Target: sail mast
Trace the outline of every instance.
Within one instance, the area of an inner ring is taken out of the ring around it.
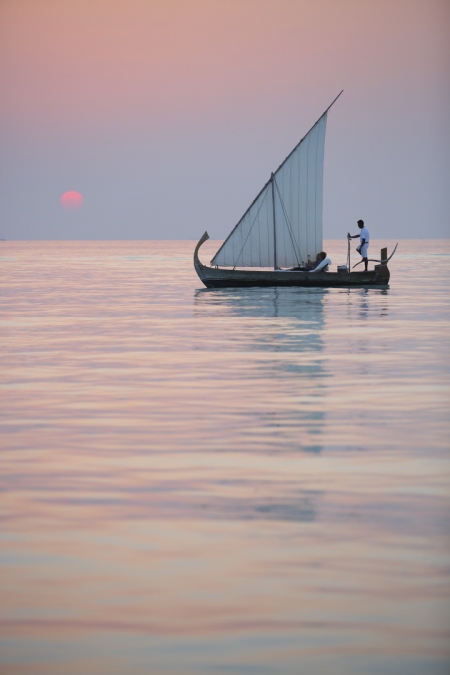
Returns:
[[[273,218],[273,231],[274,253],[274,270],[278,269],[277,268],[277,258],[276,235],[276,229],[275,208],[275,204],[274,181],[274,175],[272,172],[271,177],[272,196]]]

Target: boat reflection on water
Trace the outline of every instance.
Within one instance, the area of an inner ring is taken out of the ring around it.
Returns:
[[[221,353],[222,364],[218,364],[218,378],[235,378],[233,399],[239,407],[239,420],[246,419],[245,448],[253,447],[253,439],[259,450],[274,452],[318,452],[322,451],[321,438],[326,420],[324,405],[324,394],[329,373],[324,364],[324,345],[323,336],[325,299],[329,291],[321,289],[283,288],[250,288],[246,289],[203,289],[196,291],[194,301],[195,316],[202,321],[199,330],[200,349],[211,348]],[[202,339],[204,329],[208,331],[209,346]]]
[[[369,319],[375,313],[377,317],[382,318],[388,316],[388,301],[390,289],[374,289],[362,288],[360,289],[347,289],[345,293],[347,301],[347,318],[352,320],[355,319]],[[355,306],[358,312],[355,315]]]
[[[272,287],[270,288],[249,288],[201,289],[196,290],[194,298],[195,316],[207,319],[212,319],[215,315],[228,316],[238,319],[249,319],[272,318],[281,319],[279,326],[281,330],[277,333],[279,340],[264,341],[263,347],[276,351],[290,349],[321,351],[323,347],[320,334],[324,324],[324,300],[329,293],[328,289],[313,288],[309,289],[294,287]],[[254,342],[253,347],[261,348],[260,341],[261,336],[255,331],[248,337]],[[297,323],[296,340],[291,341],[293,322]]]
[[[285,521],[312,522],[317,518],[318,501],[322,496],[321,491],[307,489],[273,463],[276,457],[283,463],[299,453],[318,454],[324,449],[321,440],[326,420],[324,401],[327,379],[331,376],[324,364],[324,304],[329,291],[324,289],[282,288],[212,289],[196,290],[194,297],[194,315],[199,324],[197,331],[198,349],[214,350],[216,386],[223,392],[224,404],[217,419],[220,431],[227,438],[227,450],[259,456],[258,480],[254,483],[257,494],[252,489],[254,476],[241,476],[238,482],[246,497],[240,500],[229,499],[222,506],[224,515],[240,518]],[[217,512],[217,504],[210,503],[210,511]],[[207,413],[216,416],[215,408],[211,406]],[[269,474],[266,460],[272,464]]]

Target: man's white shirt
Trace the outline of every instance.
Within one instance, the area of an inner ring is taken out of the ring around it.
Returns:
[[[370,239],[370,237],[368,229],[365,227],[363,227],[360,231],[360,243],[362,243],[362,240],[365,239],[365,243],[369,243]]]

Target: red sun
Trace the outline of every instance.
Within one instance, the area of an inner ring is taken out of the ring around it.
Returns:
[[[60,199],[61,206],[67,210],[77,210],[81,208],[84,204],[84,200],[81,194],[75,191],[68,191],[63,194]]]

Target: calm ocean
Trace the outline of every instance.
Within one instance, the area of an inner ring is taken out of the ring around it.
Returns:
[[[2,504],[0,672],[5,675],[439,675],[450,673],[450,578],[449,338],[450,240],[401,241],[391,264],[391,284],[389,290],[255,289],[206,290],[192,269],[193,241],[95,242],[0,242],[2,353],[1,458]],[[345,263],[347,240],[325,242],[334,265]],[[219,247],[211,240],[200,250],[203,262]],[[386,243],[390,252],[396,242],[371,242],[372,258]]]

